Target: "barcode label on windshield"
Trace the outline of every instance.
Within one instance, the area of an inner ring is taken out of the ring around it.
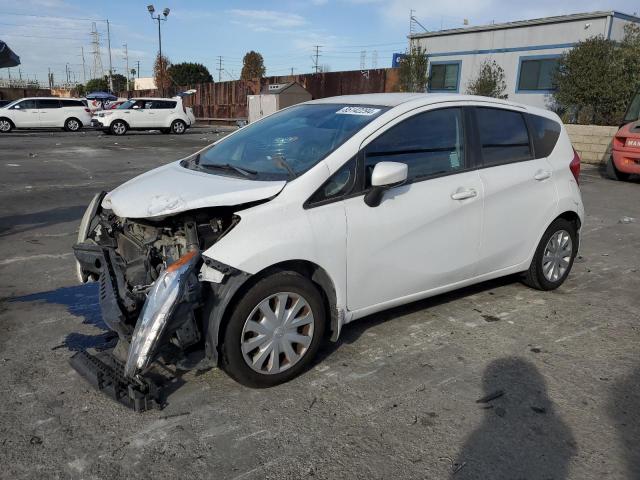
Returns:
[[[348,106],[349,107],[344,107],[336,112],[337,114],[358,115],[369,116],[374,115],[380,111],[380,109],[366,107]]]

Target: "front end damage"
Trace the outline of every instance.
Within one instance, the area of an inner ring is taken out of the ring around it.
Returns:
[[[83,282],[90,279],[99,281],[99,299],[103,320],[109,328],[118,334],[118,343],[114,349],[94,355],[87,352],[79,352],[71,358],[71,365],[97,388],[122,403],[138,411],[164,406],[162,387],[153,371],[155,365],[174,365],[180,369],[212,367],[215,363],[217,326],[211,320],[221,315],[223,305],[247,275],[209,259],[203,259],[201,253],[232,229],[239,220],[232,207],[216,207],[190,211],[156,219],[130,219],[119,217],[103,206],[104,192],[93,198],[81,222],[77,244],[73,248],[77,263],[78,279]]]

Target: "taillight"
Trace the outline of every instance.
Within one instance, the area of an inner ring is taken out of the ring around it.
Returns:
[[[574,150],[574,156],[569,166],[570,169],[576,181],[576,183],[579,183],[579,178],[581,162],[580,156],[574,147],[573,152]]]
[[[86,113],[91,113],[90,109],[88,108],[86,108],[84,109]]]

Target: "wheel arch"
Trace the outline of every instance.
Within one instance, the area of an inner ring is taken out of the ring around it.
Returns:
[[[84,127],[85,126],[81,119],[76,116],[75,116],[72,115],[64,119],[63,126],[67,127],[66,126],[67,122],[70,120],[75,120],[80,124],[80,128]]]
[[[328,313],[327,324],[328,330],[331,334],[331,341],[337,341],[341,329],[340,313],[337,307],[335,284],[325,269],[312,261],[296,259],[283,261],[269,266],[252,275],[246,274],[237,277],[236,285],[229,287],[233,290],[229,296],[224,296],[228,290],[218,284],[211,284],[213,290],[209,306],[205,308],[203,317],[205,332],[205,344],[207,355],[217,363],[221,340],[224,336],[226,327],[234,307],[252,286],[262,279],[274,274],[287,271],[297,273],[306,277],[318,288]]]
[[[526,265],[526,268],[529,268],[529,266],[533,260],[534,256],[539,244],[545,233],[551,224],[557,220],[562,218],[575,225],[578,243],[576,251],[576,255],[579,248],[580,243],[580,239],[579,232],[582,225],[582,221],[577,211],[571,210],[565,210],[565,211],[556,216],[545,225],[544,229],[540,232],[536,242],[529,254],[527,261],[522,265]]]
[[[0,116],[0,120],[7,120],[11,125],[13,129],[17,128],[13,120],[9,117],[4,116]]]

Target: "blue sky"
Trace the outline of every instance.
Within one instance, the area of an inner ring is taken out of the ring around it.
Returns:
[[[193,61],[205,64],[217,81],[218,56],[222,56],[222,80],[239,77],[243,53],[253,49],[263,54],[268,75],[286,75],[293,68],[295,73],[311,72],[313,47],[320,44],[320,64],[328,66],[332,71],[360,69],[361,51],[366,51],[366,68],[390,66],[392,53],[405,50],[409,10],[415,9],[417,19],[430,30],[461,27],[465,18],[473,25],[596,10],[616,10],[631,14],[639,12],[640,6],[637,0],[598,1],[594,0],[544,0],[521,2],[502,0],[290,0],[268,1],[170,0],[153,0],[157,11],[167,7],[172,9],[167,22],[162,23],[163,51],[172,62]],[[145,6],[150,2],[131,0],[88,1],[84,0],[0,0],[0,39],[5,41],[22,57],[22,77],[36,78],[45,83],[49,67],[54,73],[57,81],[64,79],[66,63],[77,81],[84,80],[81,51],[83,46],[88,79],[93,62],[90,31],[93,19],[100,34],[103,66],[108,69],[106,23],[102,20],[108,18],[111,24],[112,61],[115,72],[124,73],[123,44],[128,46],[130,69],[140,60],[141,77],[150,75],[154,56],[157,52],[157,23],[152,22]],[[19,75],[16,67],[11,72],[12,77]],[[7,77],[7,70],[2,70],[0,77]]]

